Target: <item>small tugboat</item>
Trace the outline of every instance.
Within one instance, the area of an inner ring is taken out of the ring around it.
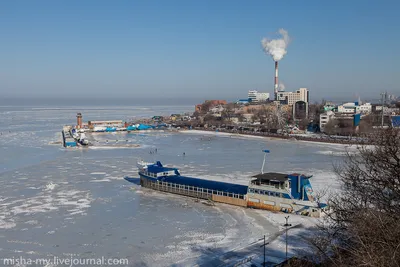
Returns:
[[[145,187],[151,188],[160,191],[189,196],[197,198],[239,206],[252,208],[256,208],[289,213],[294,213],[314,217],[320,217],[328,212],[328,206],[323,203],[318,203],[315,198],[313,190],[310,181],[311,176],[300,174],[268,173],[264,173],[264,169],[266,154],[270,152],[269,150],[263,150],[264,154],[264,159],[260,174],[252,176],[248,186],[236,184],[182,176],[177,168],[164,167],[159,160],[156,163],[138,162],[138,167],[140,178],[140,184]]]

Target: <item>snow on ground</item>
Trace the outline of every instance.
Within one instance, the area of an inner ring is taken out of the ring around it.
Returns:
[[[223,137],[237,137],[248,138],[263,139],[268,138],[270,137],[258,136],[248,135],[242,134],[230,133],[214,131],[195,130],[181,130],[180,133],[188,134],[207,135],[211,135]]]
[[[267,244],[265,248],[266,257],[265,258],[266,266],[273,266],[286,260],[286,241],[287,243],[287,257],[289,258],[295,256],[299,257],[313,254],[313,248],[308,240],[313,234],[316,229],[316,225],[323,219],[318,218],[314,218],[297,215],[281,213],[277,213],[261,210],[257,210],[261,215],[275,225],[279,227],[280,232],[278,234],[267,239]],[[235,266],[263,266],[264,256],[262,245],[264,241],[260,240],[257,244],[252,246],[253,253],[249,253],[235,260]],[[285,225],[286,221],[285,217],[288,217],[288,224],[291,224],[286,228]],[[286,230],[287,229],[287,237],[286,234]]]

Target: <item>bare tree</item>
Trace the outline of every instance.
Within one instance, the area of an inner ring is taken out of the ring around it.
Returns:
[[[260,117],[258,113],[256,113],[251,116],[251,120],[253,123],[259,121],[260,119]]]
[[[277,108],[277,109],[270,110],[266,110],[265,114],[266,118],[266,126],[270,129],[283,129],[285,126],[287,121],[286,116],[286,115],[281,109]]]
[[[374,134],[370,139],[374,142],[374,146],[360,146],[357,153],[348,153],[344,162],[335,168],[342,186],[340,192],[330,199],[329,204],[332,211],[329,215],[318,236],[314,241],[315,246],[324,258],[324,266],[400,266],[400,138],[399,131],[395,129],[387,129]]]
[[[316,103],[309,105],[309,118],[314,121],[312,122],[319,123],[320,119],[320,113],[321,115],[324,111],[324,106],[317,103]]]
[[[196,118],[198,118],[200,116],[200,112],[198,111],[194,111],[196,112],[193,112],[192,116]]]
[[[299,124],[299,128],[302,130],[303,130],[307,129],[307,125],[308,126],[310,122],[308,118],[304,118],[300,120],[298,126]]]
[[[225,105],[224,110],[223,109],[221,116],[222,114],[222,119],[230,122],[235,113],[235,109],[236,105],[235,103],[227,103],[229,104]]]
[[[202,104],[201,103],[201,108],[200,113],[203,114],[207,114],[209,111],[212,105],[212,102],[208,100],[206,101]]]
[[[371,122],[367,120],[361,120],[359,126],[359,133],[362,134],[367,134],[373,131],[373,126]]]
[[[330,120],[325,124],[323,132],[324,131],[326,134],[331,135],[336,133],[337,122],[338,123],[335,119],[331,119],[333,120]]]

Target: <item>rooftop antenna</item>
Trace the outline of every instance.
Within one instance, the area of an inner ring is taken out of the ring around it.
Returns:
[[[261,174],[265,173],[264,172],[264,167],[267,153],[270,153],[270,150],[262,150],[264,153],[264,157],[262,166],[261,170]]]
[[[383,93],[381,93],[381,98],[382,108],[382,112],[381,116],[382,114],[381,121],[381,126],[383,129],[384,123],[384,108],[386,104],[387,98],[387,93],[386,91]]]

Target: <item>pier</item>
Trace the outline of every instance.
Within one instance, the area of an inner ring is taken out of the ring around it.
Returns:
[[[85,134],[99,134],[103,133],[106,134],[120,132],[129,132],[127,133],[138,131],[149,131],[156,130],[161,131],[170,127],[171,126],[154,120],[151,124],[138,123],[130,122],[125,122],[122,120],[107,120],[93,121],[83,122],[83,118],[82,113],[77,113],[76,119],[77,117],[76,125],[64,125],[62,132],[62,142],[64,147],[90,146],[94,144],[88,142]],[[118,143],[118,139],[114,142]],[[135,144],[134,147],[138,147]],[[129,140],[124,140],[127,142]]]

